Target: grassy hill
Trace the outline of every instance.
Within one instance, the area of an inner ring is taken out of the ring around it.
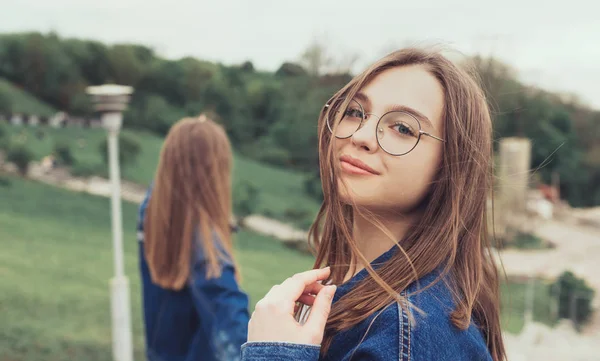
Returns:
[[[21,113],[42,116],[50,116],[56,113],[56,109],[49,105],[41,101],[27,92],[19,88],[4,78],[0,78],[0,97],[9,103],[13,113]]]
[[[255,212],[269,215],[282,220],[288,220],[285,214],[294,209],[296,215],[299,211],[305,215],[293,221],[306,227],[314,217],[320,204],[305,194],[303,185],[305,174],[266,165],[236,154],[234,164],[233,188],[237,189],[244,184],[251,184],[258,189],[259,194]],[[57,128],[46,127],[6,126],[6,131],[9,137],[24,143],[32,150],[37,160],[53,152],[54,145],[58,142],[64,142],[70,145],[72,152],[77,164],[73,169],[75,173],[93,173],[106,174],[107,168],[103,163],[101,155],[98,149],[100,144],[106,137],[105,131],[101,129],[89,129],[77,127]],[[141,146],[141,152],[136,164],[122,167],[122,178],[142,184],[147,185],[153,178],[163,139],[148,132],[127,130],[122,132],[137,140]]]

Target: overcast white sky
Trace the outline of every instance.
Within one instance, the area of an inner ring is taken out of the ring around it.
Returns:
[[[44,32],[54,30],[62,36],[98,39],[109,43],[124,42],[142,43],[152,47],[163,56],[176,58],[188,55],[229,64],[251,60],[258,69],[274,70],[286,60],[296,60],[315,37],[324,38],[340,54],[356,52],[360,55],[359,68],[378,58],[393,47],[399,47],[407,42],[447,44],[464,53],[492,53],[518,69],[523,80],[553,90],[575,93],[595,108],[600,109],[600,2],[589,0],[554,1],[550,0],[506,0],[488,5],[480,0],[447,1],[439,0],[402,1],[398,0],[339,1],[323,0],[225,0],[213,1],[191,0],[104,0],[100,1],[78,0],[0,0],[0,32],[35,30]]]

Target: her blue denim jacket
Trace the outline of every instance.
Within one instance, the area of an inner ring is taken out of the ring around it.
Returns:
[[[349,330],[336,334],[328,351],[324,357],[320,357],[320,346],[273,342],[247,342],[242,347],[242,361],[253,361],[295,360],[302,361],[346,361],[350,360],[389,361],[394,360],[417,361],[446,360],[451,361],[470,360],[492,360],[482,334],[475,324],[464,330],[460,330],[451,323],[450,314],[454,308],[453,295],[442,280],[430,288],[410,297],[408,301],[426,313],[412,312],[415,322],[409,322],[409,316],[398,303],[394,303],[374,314]],[[349,281],[338,287],[333,302],[337,302],[341,297],[349,292],[357,283],[368,275],[367,270],[363,270]],[[439,276],[439,272],[433,272],[412,285],[402,294],[411,293],[419,287],[423,287],[429,284]],[[390,259],[397,248],[393,248],[374,261],[372,265],[380,264]]]
[[[139,208],[138,225],[139,255],[143,294],[143,307],[145,326],[146,353],[148,361],[190,361],[195,360],[222,361],[234,361],[240,359],[240,347],[247,339],[247,327],[249,319],[247,295],[240,290],[234,276],[234,265],[227,260],[223,260],[221,277],[217,278],[207,279],[204,258],[200,248],[195,251],[195,258],[188,285],[179,291],[167,290],[153,283],[144,254],[143,232],[144,228],[144,217],[151,191],[149,188],[146,197]]]

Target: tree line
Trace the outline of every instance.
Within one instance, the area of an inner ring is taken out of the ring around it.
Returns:
[[[0,34],[0,76],[15,85],[56,108],[78,116],[89,116],[92,112],[91,102],[84,92],[86,86],[107,83],[116,83],[135,87],[135,93],[124,120],[125,127],[144,129],[164,136],[172,124],[180,118],[206,111],[213,113],[225,127],[236,150],[256,160],[309,172],[312,176],[306,189],[318,195],[318,168],[316,119],[325,101],[351,78],[351,62],[356,60],[355,56],[345,57],[345,63],[331,66],[335,59],[324,44],[315,43],[296,59],[284,63],[274,72],[257,70],[250,61],[233,65],[209,62],[191,57],[173,60],[160,57],[151,47],[135,44],[107,45],[97,41],[61,37],[55,33],[33,33]],[[543,182],[550,183],[553,172],[560,175],[562,195],[574,206],[600,205],[600,116],[600,112],[589,109],[575,97],[552,93],[522,84],[511,67],[494,59],[476,56],[468,60],[476,67],[493,109],[494,137],[523,136],[531,138],[533,143],[532,168],[542,166],[536,173]],[[11,113],[11,103],[0,99],[0,113]]]

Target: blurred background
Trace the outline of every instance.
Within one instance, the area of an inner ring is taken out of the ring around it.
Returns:
[[[306,232],[319,208],[322,197],[318,172],[316,119],[325,101],[364,67],[389,52],[405,46],[442,44],[453,60],[476,66],[493,110],[495,159],[494,228],[499,245],[492,252],[503,261],[502,318],[511,360],[600,360],[599,278],[600,268],[600,64],[598,4],[577,0],[559,6],[538,0],[485,3],[472,0],[452,4],[439,0],[402,5],[392,0],[353,1],[263,1],[107,0],[102,2],[59,0],[49,2],[0,0],[0,269],[0,360],[112,360],[109,278],[114,274],[106,132],[86,90],[86,86],[113,83],[134,87],[119,137],[123,218],[125,272],[130,282],[134,359],[143,360],[143,333],[135,226],[137,206],[154,174],[162,141],[172,124],[184,116],[210,111],[227,130],[236,152],[234,175],[234,207],[241,229],[234,239],[243,274],[243,288],[250,294],[252,306],[274,285],[291,274],[312,267],[313,259],[306,248]]]

